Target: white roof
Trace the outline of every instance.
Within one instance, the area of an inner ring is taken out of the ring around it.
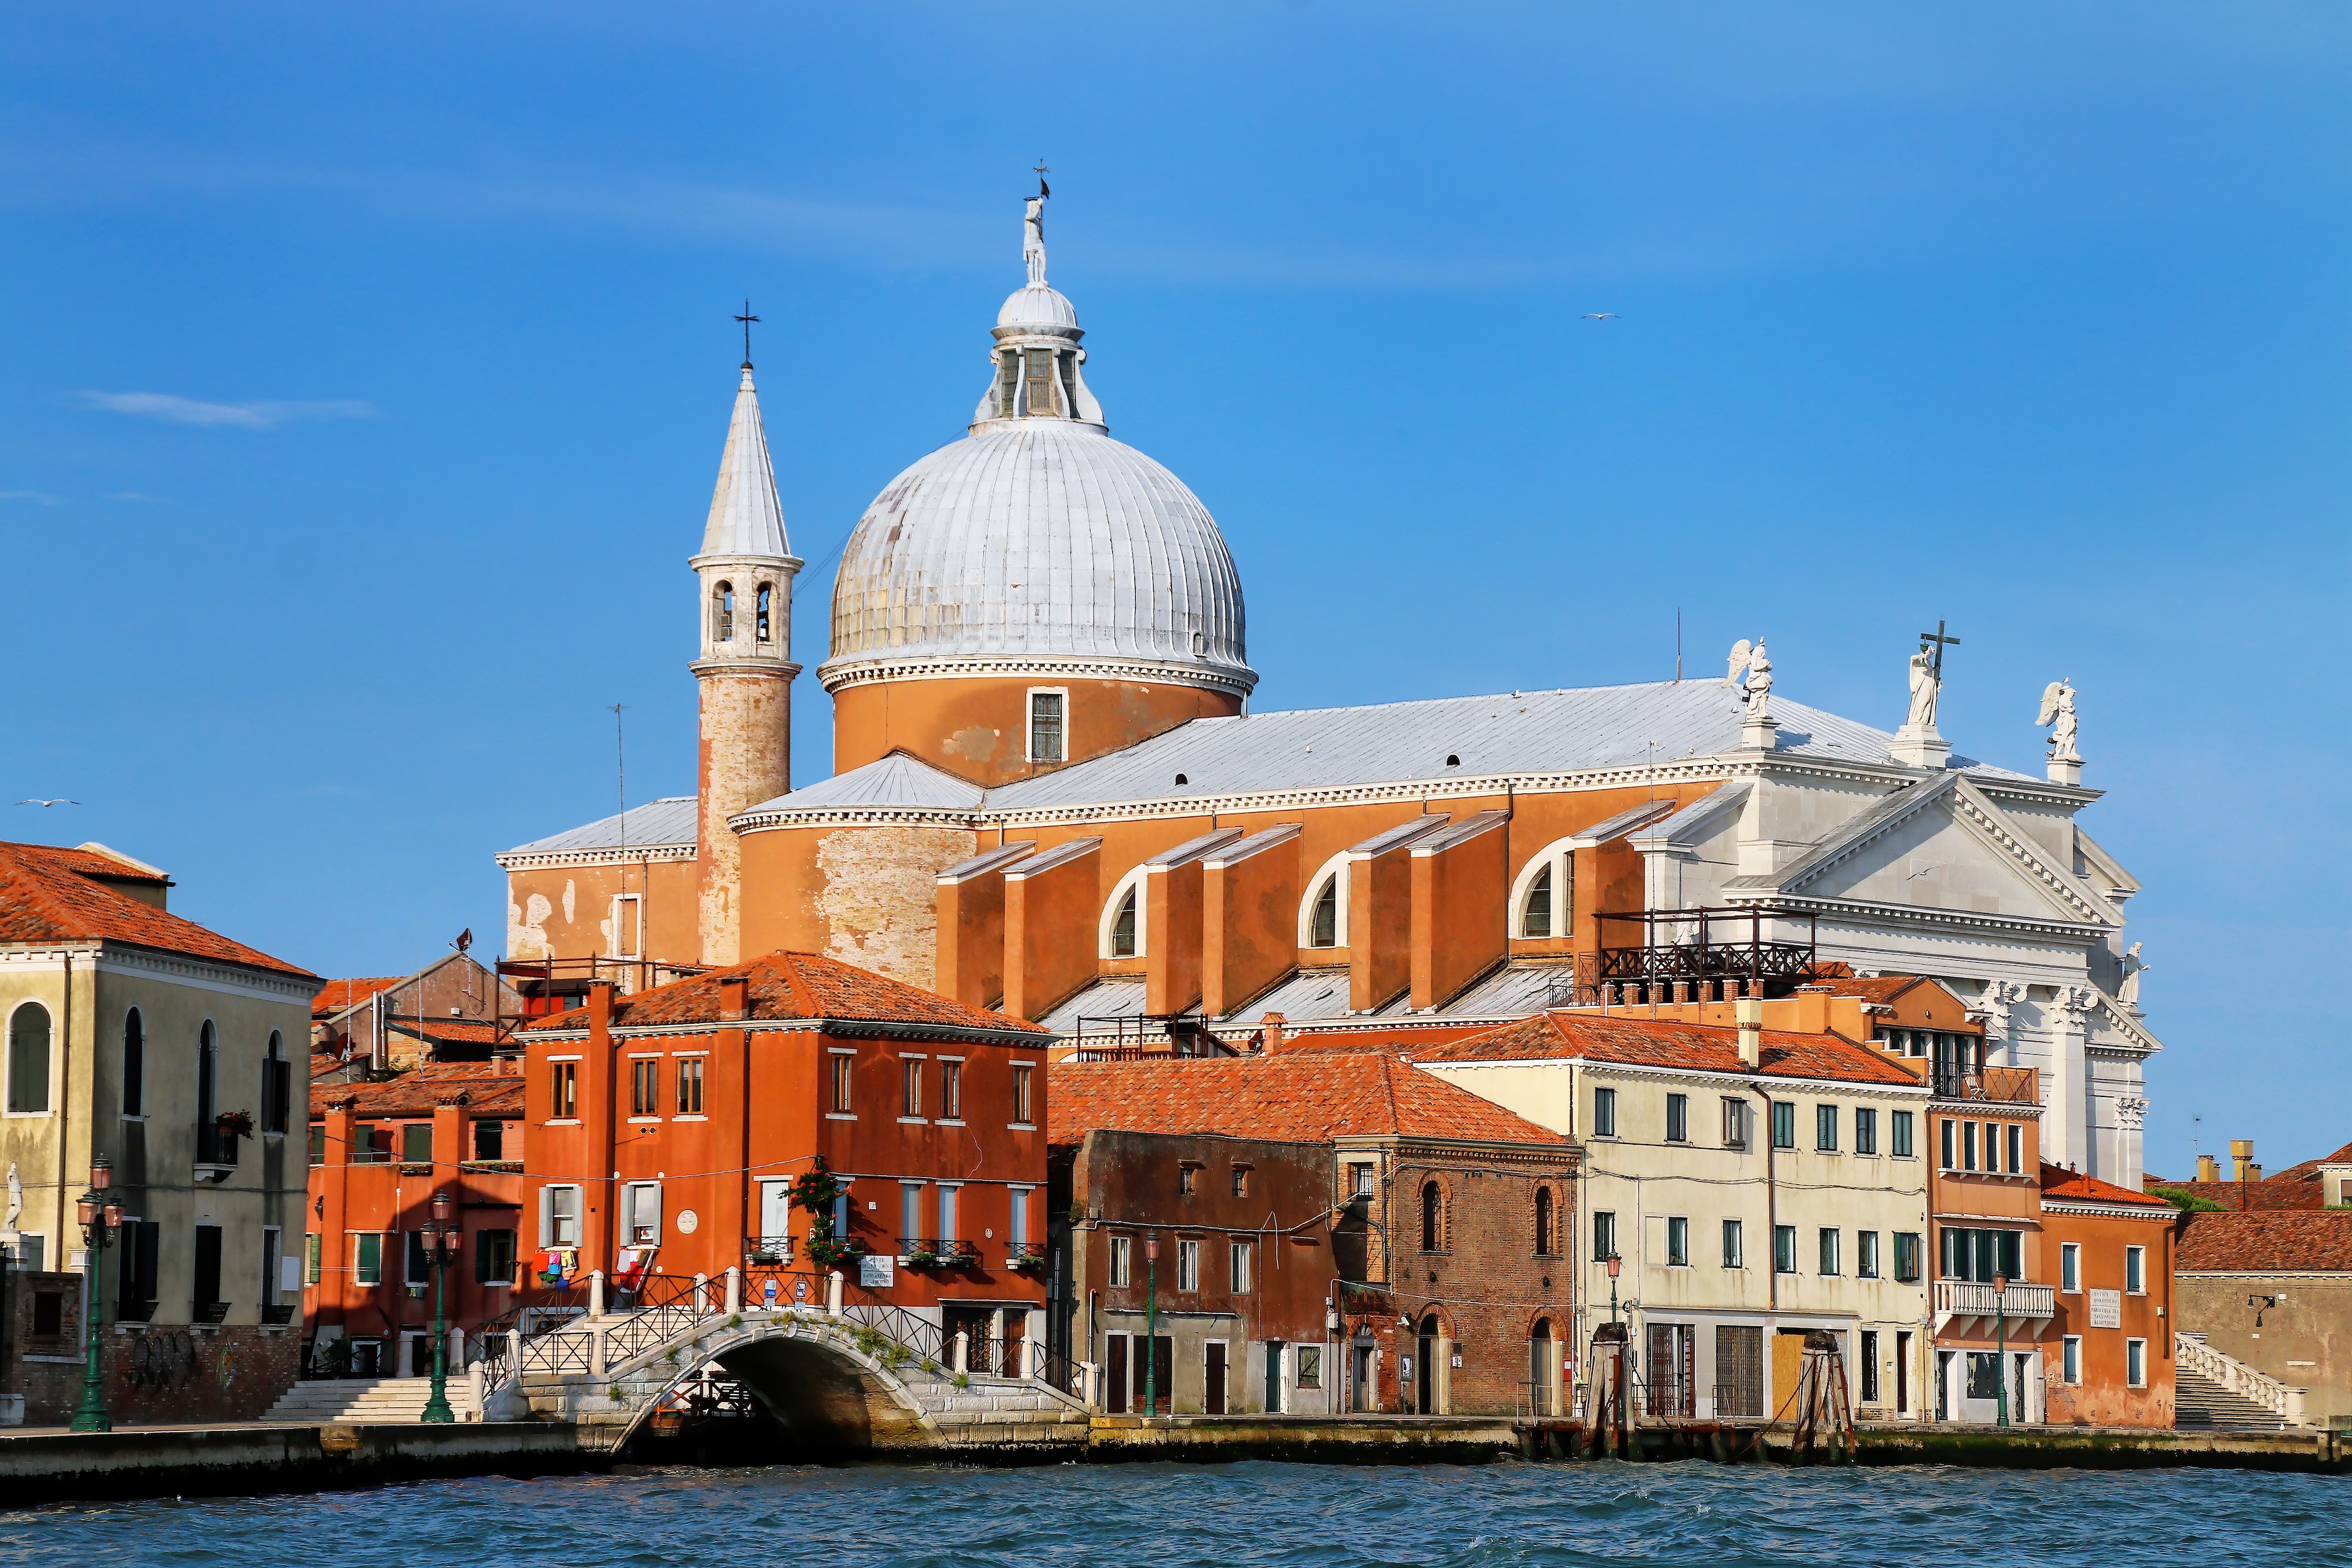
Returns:
[[[706,556],[756,556],[788,559],[791,554],[751,367],[744,364],[700,553]]]
[[[1041,282],[1014,291],[1001,308],[996,325],[1000,328],[1044,328],[1051,329],[1076,329],[1078,322],[1074,305],[1057,290]]]
[[[926,810],[977,809],[984,801],[984,789],[901,752],[893,752],[877,760],[777,798],[753,810],[802,809],[837,810],[881,808],[913,809]]]
[[[501,852],[503,857],[630,848],[692,848],[697,841],[697,798],[685,796],[659,799],[555,835]]]

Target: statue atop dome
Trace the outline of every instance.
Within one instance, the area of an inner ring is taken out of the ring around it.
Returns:
[[[1046,287],[1046,256],[1043,234],[1043,208],[1045,196],[1028,197],[1025,209],[1024,240],[1024,257],[1027,269],[1028,286],[1032,287]]]

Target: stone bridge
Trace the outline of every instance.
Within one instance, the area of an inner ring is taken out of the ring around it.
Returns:
[[[838,1279],[824,1304],[744,1305],[738,1278],[677,1282],[669,1301],[614,1313],[597,1311],[520,1341],[513,1356],[498,1358],[486,1380],[485,1415],[574,1422],[583,1446],[614,1452],[631,1438],[672,1390],[697,1381],[713,1363],[747,1389],[794,1446],[827,1455],[930,1452],[1035,1454],[1044,1448],[1084,1449],[1090,1414],[1081,1401],[1045,1380],[1034,1343],[1021,1352],[1028,1376],[1006,1376],[963,1369],[964,1347],[898,1308],[843,1304]]]

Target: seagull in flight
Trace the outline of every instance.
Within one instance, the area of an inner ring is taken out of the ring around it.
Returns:
[[[1598,313],[1584,313],[1580,319],[1600,321],[1621,319],[1616,312],[1600,312]]]
[[[62,804],[67,805],[78,805],[81,803],[77,800],[61,798],[55,799],[28,799],[18,801],[18,805],[29,805],[48,808]]]

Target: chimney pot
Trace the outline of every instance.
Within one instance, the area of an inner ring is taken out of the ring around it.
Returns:
[[[2220,1181],[2217,1157],[2210,1155],[2199,1155],[2196,1179],[2201,1183],[2213,1183]]]
[[[2259,1168],[2252,1164],[2254,1143],[2250,1139],[2231,1141],[2231,1151],[2234,1167],[2234,1179],[2242,1183],[2258,1178]]]
[[[1263,1018],[1263,1051],[1269,1055],[1280,1050],[1284,1041],[1286,1020],[1286,1014],[1279,1012],[1267,1012]]]
[[[1761,1031],[1764,1008],[1762,998],[1743,997],[1735,1002],[1735,1017],[1737,1021],[1739,1055],[1744,1067],[1750,1071],[1760,1070]]]
[[[721,977],[719,984],[719,1016],[722,1020],[741,1020],[749,1017],[748,977],[743,975]]]

